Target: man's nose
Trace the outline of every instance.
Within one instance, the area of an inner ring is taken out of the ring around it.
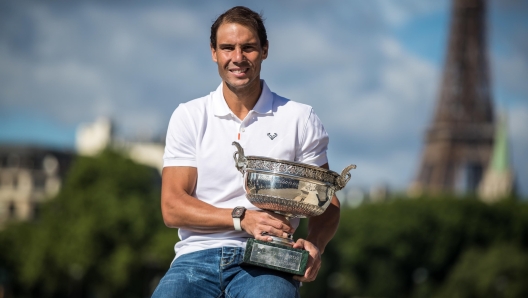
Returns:
[[[233,62],[242,62],[244,59],[243,52],[241,48],[236,48],[233,54]]]

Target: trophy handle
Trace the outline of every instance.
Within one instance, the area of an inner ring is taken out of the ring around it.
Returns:
[[[236,146],[238,151],[234,151],[233,157],[235,161],[235,165],[238,171],[239,171],[243,174],[245,173],[247,164],[247,160],[244,154],[244,151],[242,147],[238,142],[234,141],[232,145]]]
[[[336,178],[336,185],[337,183],[336,191],[343,189],[351,178],[350,170],[355,169],[356,169],[356,165],[352,164],[348,166],[347,166],[342,172],[340,176]]]

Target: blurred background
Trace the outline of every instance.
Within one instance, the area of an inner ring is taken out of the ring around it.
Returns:
[[[210,26],[217,16],[234,5],[244,5],[264,15],[270,44],[269,57],[263,64],[262,77],[275,93],[313,106],[330,136],[329,159],[331,169],[339,171],[352,162],[358,165],[347,188],[338,193],[343,205],[341,227],[327,249],[318,279],[302,287],[302,297],[528,297],[528,287],[524,281],[528,271],[528,85],[528,0],[500,0],[296,1],[7,1],[0,2],[0,297],[148,297],[173,258],[177,232],[164,227],[159,210],[159,190],[164,138],[169,119],[177,104],[206,95],[221,83],[209,49]],[[431,177],[439,164],[445,165],[440,183]],[[445,139],[433,133],[446,128],[454,137]],[[434,146],[439,139],[454,152]],[[462,133],[470,123],[470,135]],[[477,77],[477,83],[466,83]]]

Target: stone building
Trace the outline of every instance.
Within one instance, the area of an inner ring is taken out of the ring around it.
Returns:
[[[116,139],[114,135],[114,126],[111,120],[105,117],[101,117],[90,123],[83,123],[78,127],[76,135],[76,150],[79,155],[86,156],[94,156],[103,150],[108,147],[123,153],[131,159],[138,163],[155,168],[161,173],[163,166],[164,143],[151,141],[128,141]]]
[[[496,128],[495,139],[491,160],[485,173],[482,181],[479,186],[478,193],[481,200],[489,203],[493,203],[502,199],[515,195],[515,174],[511,166],[509,150],[509,144],[507,122],[506,116],[504,114],[499,120]]]
[[[0,147],[0,226],[9,220],[30,220],[38,217],[40,204],[50,198],[54,197],[59,191],[64,178],[73,158],[74,154],[70,152],[41,148],[32,146],[2,145]]]
[[[99,118],[95,122],[81,124],[77,130],[76,143],[76,151],[72,152],[28,145],[0,145],[0,227],[10,220],[30,220],[38,218],[41,203],[57,195],[75,155],[88,156],[94,156],[108,147],[121,152],[136,162],[155,168],[161,173],[163,162],[164,143],[160,142],[147,142],[119,141],[114,138],[112,122],[106,118]]]

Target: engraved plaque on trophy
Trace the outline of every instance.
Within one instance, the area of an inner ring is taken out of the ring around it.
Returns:
[[[306,218],[322,214],[330,204],[335,192],[344,188],[350,179],[350,169],[356,169],[356,165],[350,165],[343,170],[341,175],[335,172],[322,168],[305,164],[256,156],[245,156],[243,148],[237,141],[232,143],[238,148],[234,155],[236,167],[244,176],[244,185],[247,199],[255,206],[261,209],[275,212],[288,218]],[[306,250],[292,248],[294,242],[291,237],[286,238],[271,236],[273,240],[269,242],[262,241],[251,238],[247,242],[244,259],[244,263],[265,267],[298,275],[304,275],[309,256]]]

